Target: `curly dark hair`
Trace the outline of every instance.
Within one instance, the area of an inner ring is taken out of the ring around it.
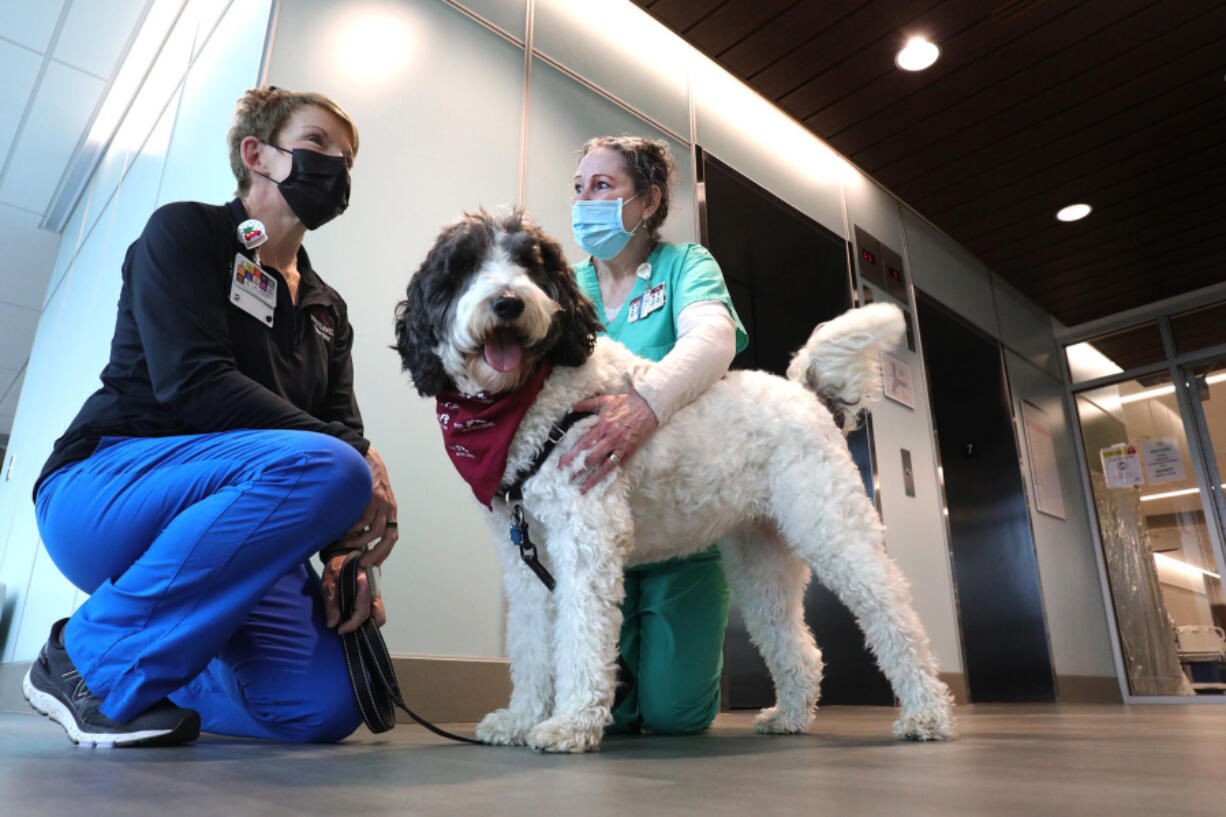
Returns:
[[[677,176],[676,164],[667,142],[662,139],[652,139],[630,136],[606,136],[589,139],[580,150],[580,160],[595,149],[606,148],[617,151],[622,157],[626,169],[632,180],[637,195],[647,193],[653,185],[661,190],[660,206],[644,224],[653,240],[660,241],[659,229],[668,217],[672,184]]]

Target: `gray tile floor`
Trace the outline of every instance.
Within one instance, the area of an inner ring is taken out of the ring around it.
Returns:
[[[521,748],[474,747],[448,743],[415,726],[401,726],[385,737],[362,733],[339,746],[302,747],[205,737],[189,749],[103,750],[74,748],[56,725],[35,716],[0,714],[0,816],[13,817],[168,815],[329,815],[333,817],[428,814],[512,817],[563,814],[627,817],[634,815],[943,815],[1226,815],[1226,707],[1202,705],[1096,706],[979,705],[959,708],[961,738],[945,744],[907,744],[890,739],[891,709],[840,707],[822,708],[810,735],[771,738],[753,734],[750,713],[724,714],[707,734],[687,737],[620,737],[607,740],[600,754],[546,757]]]

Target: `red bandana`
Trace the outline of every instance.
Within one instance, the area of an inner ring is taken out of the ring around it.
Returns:
[[[490,507],[505,470],[509,454],[509,446],[523,418],[535,400],[552,366],[542,365],[527,384],[517,390],[497,395],[468,395],[453,391],[441,393],[437,396],[436,410],[447,454],[478,500]]]

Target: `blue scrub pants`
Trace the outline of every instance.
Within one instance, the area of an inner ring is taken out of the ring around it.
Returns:
[[[128,721],[164,697],[201,713],[204,732],[300,742],[341,740],[362,723],[348,679],[339,637],[326,627],[318,577],[308,560],[324,546],[342,536],[362,513],[372,493],[370,469],[354,448],[332,437],[307,431],[246,430],[163,438],[105,438],[90,457],[57,470],[40,487],[37,498],[38,527],[50,556],[69,581],[92,595],[69,620],[64,636],[67,651],[91,691],[103,701],[101,712],[118,721]]]

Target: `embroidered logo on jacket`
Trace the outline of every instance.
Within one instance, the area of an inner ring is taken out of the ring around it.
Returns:
[[[327,342],[332,342],[334,338],[334,334],[333,319],[327,310],[322,308],[312,310],[308,313],[317,334]]]

